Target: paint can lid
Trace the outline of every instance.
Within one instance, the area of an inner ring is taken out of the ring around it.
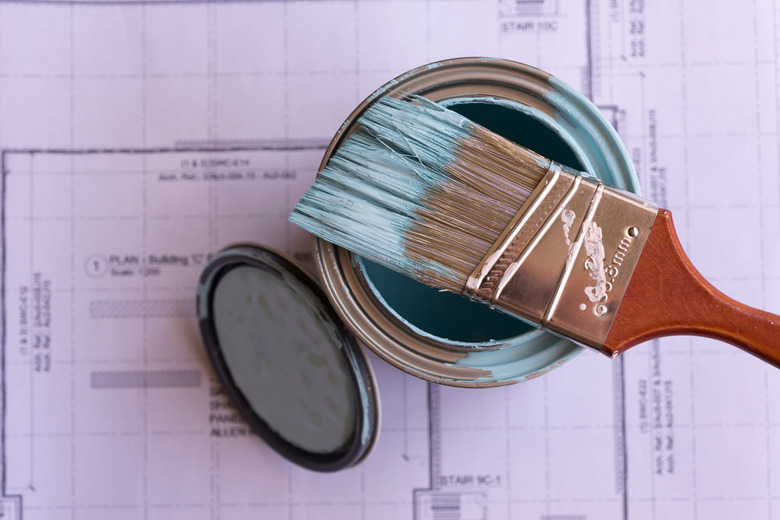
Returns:
[[[205,348],[219,382],[233,405],[254,432],[281,455],[302,466],[317,471],[334,471],[355,465],[367,455],[376,440],[379,420],[378,397],[372,372],[362,349],[335,312],[317,281],[292,259],[273,249],[253,244],[239,244],[227,248],[216,255],[204,269],[198,284],[198,321]]]

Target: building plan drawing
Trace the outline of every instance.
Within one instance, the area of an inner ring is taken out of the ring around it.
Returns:
[[[140,0],[0,1],[0,167],[2,171],[2,343],[0,347],[0,518],[12,520],[132,519],[587,520],[715,519],[724,518],[780,519],[780,371],[732,347],[703,338],[677,337],[647,342],[613,361],[589,351],[546,375],[521,384],[487,389],[463,389],[432,384],[408,375],[370,354],[381,401],[381,429],[375,449],[358,467],[323,475],[290,464],[253,434],[230,405],[208,364],[196,323],[196,285],[202,268],[218,250],[240,241],[270,245],[314,270],[311,237],[286,221],[290,210],[314,179],[326,146],[355,106],[388,80],[428,62],[463,56],[491,56],[522,62],[552,73],[588,96],[617,130],[628,150],[646,197],[673,211],[680,239],[693,262],[714,285],[737,300],[780,314],[780,4],[770,0],[650,2],[646,0],[254,0],[234,2]]]

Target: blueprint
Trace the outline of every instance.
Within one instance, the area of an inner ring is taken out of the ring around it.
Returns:
[[[492,389],[454,389],[420,381],[371,356],[381,398],[382,424],[377,447],[361,465],[335,474],[316,474],[288,463],[249,432],[216,383],[200,343],[193,307],[197,277],[210,256],[229,243],[251,241],[271,245],[313,268],[310,238],[285,220],[294,203],[312,181],[327,143],[355,106],[384,82],[421,64],[459,56],[496,56],[526,63],[553,73],[592,98],[624,140],[647,197],[672,210],[683,245],[700,272],[726,293],[751,305],[780,314],[780,5],[771,0],[650,2],[639,0],[268,0],[217,3],[192,1],[0,1],[0,166],[2,170],[2,290],[0,515],[10,519],[351,519],[546,520],[707,518],[780,519],[780,372],[736,349],[711,340],[684,337],[648,342],[613,361],[587,351],[565,366],[527,383]]]

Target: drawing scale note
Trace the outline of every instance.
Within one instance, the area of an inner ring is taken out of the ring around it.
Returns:
[[[647,197],[674,211],[683,245],[704,274],[728,294],[776,313],[780,308],[780,189],[778,178],[778,14],[772,1],[758,0],[746,6],[714,1],[703,15],[690,1],[667,6],[627,0],[479,0],[408,2],[336,0],[215,4],[196,2],[0,2],[0,149],[3,177],[2,479],[2,511],[7,518],[204,518],[476,519],[499,518],[780,518],[780,373],[733,348],[697,338],[663,339],[635,349],[614,363],[588,352],[542,378],[502,389],[466,390],[431,385],[402,373],[372,355],[382,403],[382,425],[377,448],[361,466],[322,476],[291,465],[249,433],[214,380],[198,338],[194,305],[196,278],[212,254],[230,243],[250,240],[278,248],[312,268],[310,237],[285,221],[291,208],[312,181],[328,141],[354,107],[376,88],[405,70],[443,58],[474,55],[499,56],[546,69],[591,97],[625,141]]]

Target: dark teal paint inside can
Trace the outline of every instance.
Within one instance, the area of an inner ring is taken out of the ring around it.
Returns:
[[[532,330],[531,326],[515,318],[493,309],[483,303],[472,301],[461,295],[439,291],[372,262],[360,258],[364,275],[373,287],[375,292],[397,316],[423,333],[454,342],[481,343],[515,337]],[[584,170],[573,151],[559,136],[543,123],[531,116],[509,106],[486,100],[482,102],[475,101],[447,104],[450,108],[496,133],[557,162],[580,171]]]

